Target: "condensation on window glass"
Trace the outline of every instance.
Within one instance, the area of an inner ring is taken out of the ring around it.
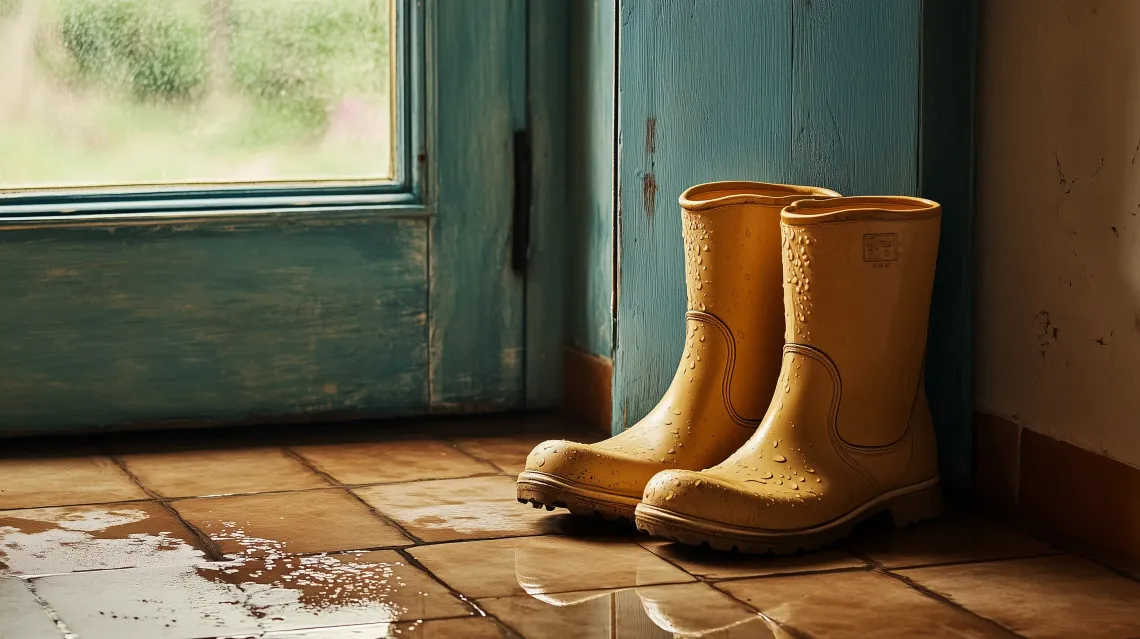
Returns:
[[[67,186],[381,179],[393,176],[392,10],[388,0],[0,0],[0,190]]]

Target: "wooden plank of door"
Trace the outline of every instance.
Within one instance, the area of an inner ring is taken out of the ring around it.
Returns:
[[[437,55],[429,64],[436,80],[430,103],[434,104],[435,136],[433,141],[436,157],[434,183],[430,196],[435,213],[430,242],[430,405],[435,411],[466,411],[517,407],[523,404],[524,364],[524,338],[523,277],[511,269],[511,225],[513,186],[512,138],[519,114],[514,92],[525,90],[525,75],[512,81],[512,63],[518,37],[518,11],[526,11],[522,2],[488,3],[467,0],[440,0],[429,5],[435,25],[434,42],[428,45]]]
[[[137,424],[239,422],[423,411],[427,404],[426,276],[427,218],[379,218],[370,214],[355,219],[311,218],[284,225],[270,216],[179,223],[61,225],[53,228],[0,228],[0,299],[5,300],[0,325],[0,434],[37,433]]]
[[[690,2],[630,0],[621,3],[619,74],[619,258],[613,425],[616,431],[632,425],[654,406],[672,378],[683,344],[685,301],[679,194],[691,184],[715,180],[757,180],[781,182],[789,178],[791,135],[792,28],[790,3],[737,0],[694,5]]]

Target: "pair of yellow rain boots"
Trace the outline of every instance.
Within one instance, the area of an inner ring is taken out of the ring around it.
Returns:
[[[938,515],[940,494],[934,433],[923,384],[923,364],[941,213],[938,203],[913,197],[843,197],[827,189],[748,182],[718,182],[691,187],[681,195],[688,301],[684,350],[674,379],[660,402],[645,418],[619,435],[595,444],[548,440],[533,450],[517,483],[518,501],[585,514],[633,519],[643,532],[693,545],[706,543],[716,549],[781,554],[818,548],[843,537],[862,519],[887,510],[899,526]]]

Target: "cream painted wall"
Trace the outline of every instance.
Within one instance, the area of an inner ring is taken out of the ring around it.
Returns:
[[[1029,428],[1140,468],[1140,0],[983,0],[978,85],[978,144],[976,402],[978,409],[1004,416]]]

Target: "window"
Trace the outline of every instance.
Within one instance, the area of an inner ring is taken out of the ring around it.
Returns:
[[[403,0],[0,0],[0,68],[5,70],[4,90],[0,95],[0,196],[101,191],[101,201],[142,192],[190,195],[255,187],[263,197],[279,189],[346,187],[371,193],[412,190],[407,157],[414,141],[411,102],[420,99],[410,73],[417,59],[411,46],[413,15]]]

